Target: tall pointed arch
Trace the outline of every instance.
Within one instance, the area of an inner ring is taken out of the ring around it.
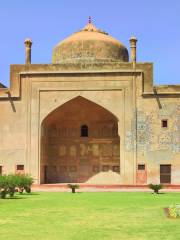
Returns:
[[[79,96],[65,103],[54,110],[46,116],[42,123],[41,152],[41,182],[51,183],[62,182],[85,182],[92,181],[103,173],[110,174],[119,174],[120,162],[119,155],[120,157],[120,139],[118,135],[118,120],[116,116],[106,109],[99,105],[91,101]]]

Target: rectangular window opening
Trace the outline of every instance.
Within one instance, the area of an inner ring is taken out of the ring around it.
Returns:
[[[171,182],[171,165],[169,164],[165,165],[165,164],[161,165],[160,166],[160,183],[165,184],[170,184]]]
[[[138,170],[145,170],[145,164],[138,164]]]
[[[17,171],[23,171],[24,169],[24,165],[17,165],[16,167]]]
[[[0,167],[0,175],[2,175],[2,171],[3,167],[1,165]]]
[[[163,128],[167,128],[168,126],[168,120],[167,119],[163,119],[161,122],[161,127]]]

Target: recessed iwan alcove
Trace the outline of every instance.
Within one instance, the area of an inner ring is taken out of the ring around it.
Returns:
[[[118,119],[109,111],[97,104],[79,96],[69,101],[56,109],[47,116],[42,123],[41,132],[42,132],[41,141],[41,183],[66,183],[70,182],[83,183],[101,183],[118,182],[120,171],[120,138],[118,134]]]

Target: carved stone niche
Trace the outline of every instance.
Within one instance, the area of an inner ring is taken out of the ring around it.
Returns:
[[[73,165],[69,166],[69,172],[77,172],[77,167],[78,166]]]
[[[79,159],[79,163],[82,164],[90,164],[90,161],[88,157],[82,157]]]
[[[64,138],[68,137],[68,129],[65,127],[61,127],[63,128],[59,128],[58,132],[58,136],[61,138]]]
[[[48,156],[51,157],[57,157],[58,155],[58,146],[56,145],[51,145],[51,146],[48,150]]]
[[[111,160],[112,163],[114,164],[115,163],[119,164],[120,160],[119,157],[113,157]]]
[[[92,144],[91,148],[93,157],[99,157],[100,155],[100,153],[99,144],[94,144],[96,143]]]
[[[103,158],[104,157],[112,157],[112,145],[110,144],[102,144],[101,149]]]
[[[112,129],[112,135],[113,137],[117,137],[118,133],[118,125],[117,124],[113,124]]]
[[[88,155],[88,149],[89,151],[88,144],[80,143],[80,156],[83,157]]]
[[[90,134],[92,136],[90,137],[98,138],[100,135],[99,129],[97,128],[93,128]]]
[[[56,126],[57,125],[53,125],[49,130],[48,135],[53,138],[54,137],[58,137],[58,130]]]
[[[100,166],[98,165],[93,165],[92,168],[92,172],[96,173],[100,172]]]
[[[65,156],[67,151],[67,147],[64,145],[60,145],[59,148],[59,156],[61,157]]]
[[[67,166],[59,166],[59,171],[62,173],[67,172]]]
[[[111,135],[111,131],[110,127],[106,126],[105,125],[102,129],[102,137],[110,137]]]
[[[118,144],[114,144],[113,147],[113,156],[118,157],[120,154],[120,149]]]
[[[102,167],[102,171],[105,172],[109,171],[110,167],[109,165],[103,165]]]
[[[113,166],[112,167],[112,171],[114,172],[118,172],[119,174],[120,170],[120,166],[116,165],[115,165]]]
[[[71,145],[69,149],[69,156],[72,157],[76,157],[77,155],[77,149],[76,145]]]

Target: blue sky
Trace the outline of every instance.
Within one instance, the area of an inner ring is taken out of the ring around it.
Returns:
[[[180,84],[179,70],[180,66],[180,0],[153,0],[149,1],[143,0],[72,0],[32,0],[28,1],[22,0],[0,0],[0,82],[9,86],[9,64],[24,64],[24,40],[28,37],[33,40],[32,53],[32,63],[51,63],[52,49],[59,42],[72,33],[84,27],[88,20],[88,16],[92,16],[94,24],[98,27],[108,32],[109,34],[118,39],[129,48],[129,39],[131,35],[135,35],[138,39],[137,54],[137,61],[142,62],[154,62],[154,80],[155,84]]]

